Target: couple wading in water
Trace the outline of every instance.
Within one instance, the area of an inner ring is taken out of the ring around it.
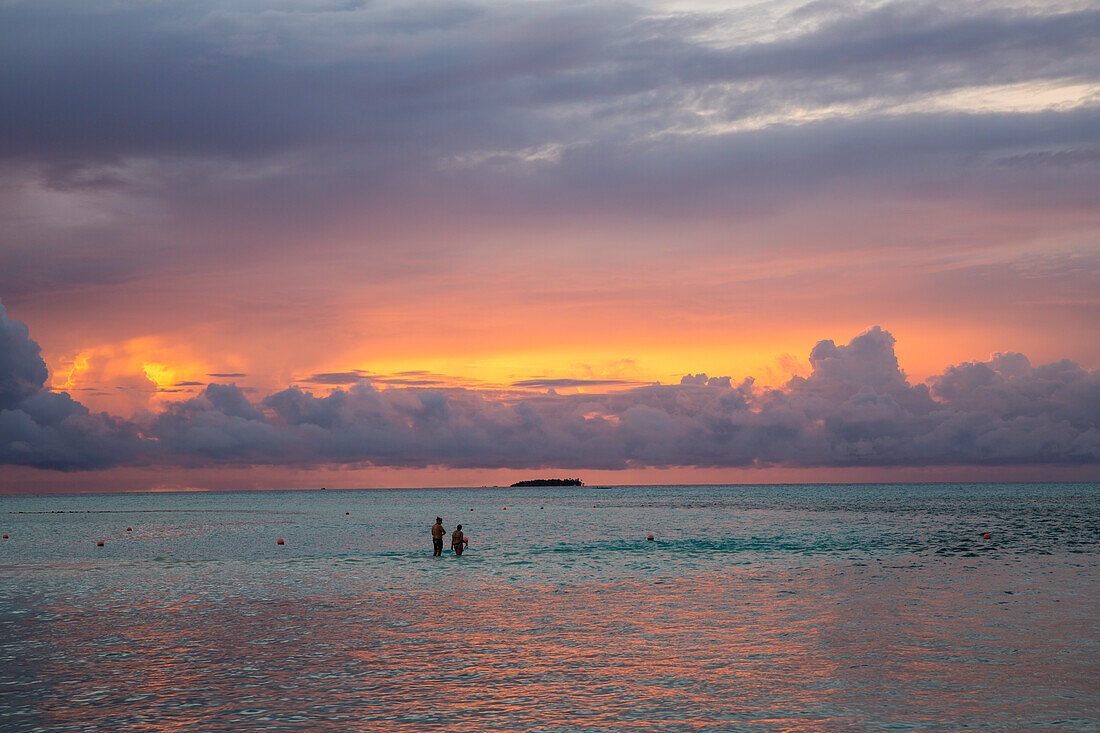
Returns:
[[[433,541],[433,556],[441,556],[443,548],[443,543],[446,532],[442,525],[442,518],[437,517],[435,523],[431,528],[431,533]],[[456,555],[461,556],[468,542],[462,531],[462,525],[458,524],[456,529],[451,535],[451,547],[454,551]]]

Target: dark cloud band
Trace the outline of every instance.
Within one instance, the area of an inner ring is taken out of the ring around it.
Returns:
[[[794,378],[781,390],[760,390],[748,379],[733,387],[727,379],[688,374],[680,385],[652,385],[603,394],[492,397],[476,390],[399,387],[381,390],[364,381],[321,397],[292,387],[253,403],[237,385],[210,384],[196,397],[173,404],[137,424],[90,412],[68,395],[44,391],[45,366],[24,325],[0,312],[0,399],[0,463],[69,470],[149,463],[184,466],[364,464],[407,467],[504,468],[566,467],[612,469],[652,466],[888,466],[1100,463],[1100,372],[1066,361],[1035,367],[1021,354],[999,354],[988,362],[957,364],[926,384],[910,384],[897,363],[892,335],[876,326],[844,345],[821,340],[810,353],[811,376]]]

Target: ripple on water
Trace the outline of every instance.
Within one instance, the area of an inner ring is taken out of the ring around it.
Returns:
[[[1097,590],[1098,488],[1041,485],[968,487],[639,487],[598,492],[352,492],[96,497],[97,513],[3,515],[17,525],[20,542],[0,546],[0,730],[292,730],[296,729],[665,731],[934,729],[986,726],[995,729],[1097,729],[1095,596]],[[436,515],[461,518],[476,541],[462,558],[425,556],[426,523]],[[21,507],[42,511],[52,499],[29,496]],[[68,510],[90,499],[64,497]],[[106,553],[87,540],[106,536]]]

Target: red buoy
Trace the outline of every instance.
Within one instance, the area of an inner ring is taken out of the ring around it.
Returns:
[[[132,529],[131,527],[127,527],[126,530],[128,532],[132,531]]]
[[[654,541],[654,536],[652,535],[648,535],[647,537],[647,541]]]
[[[987,533],[983,534],[983,539],[987,539],[985,540],[991,539],[991,534]]]
[[[277,545],[282,545],[284,544],[284,540],[282,539],[278,539],[277,541]]]
[[[104,546],[104,542],[103,541],[99,541],[98,543],[97,541],[97,546]]]
[[[8,539],[9,536],[6,534],[5,534],[1,537],[4,539]]]
[[[350,515],[350,513],[351,512],[347,511],[346,510],[345,515]]]

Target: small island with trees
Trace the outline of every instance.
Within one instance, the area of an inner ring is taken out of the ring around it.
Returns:
[[[511,487],[534,487],[557,486],[584,486],[583,481],[576,478],[568,478],[562,479],[555,478],[551,479],[537,479],[521,481],[511,484]]]

